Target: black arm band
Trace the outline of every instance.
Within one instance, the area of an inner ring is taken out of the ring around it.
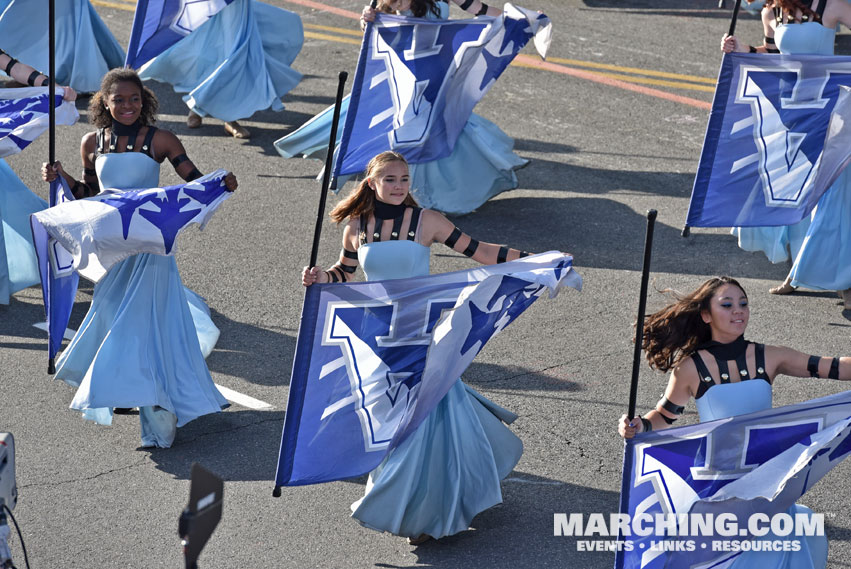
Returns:
[[[344,272],[349,274],[353,274],[356,270],[356,267],[346,265],[339,263],[332,267],[332,269],[337,269]]]
[[[653,430],[652,423],[648,419],[641,417],[641,419],[643,427],[643,432],[650,432]]]
[[[839,378],[839,370],[840,360],[838,357],[834,357],[832,360],[828,375],[828,378],[836,380],[840,379]]]
[[[189,159],[185,152],[173,158],[169,159],[172,165],[175,169],[181,164]]]
[[[476,14],[476,16],[486,15],[486,14],[488,10],[489,6],[483,2],[482,2],[480,8]]]
[[[344,248],[343,248],[341,253],[343,257],[354,260],[358,260],[358,256],[356,251],[350,251]]]
[[[775,53],[780,53],[780,50],[776,48],[768,48],[767,46],[766,50],[768,53],[777,54]]]
[[[463,252],[463,254],[471,258],[475,253],[480,243],[475,239],[471,238],[469,243],[467,247]]]
[[[675,415],[681,415],[684,410],[684,406],[680,405],[677,405],[670,401],[667,397],[663,396],[657,405],[661,406],[661,408]]]
[[[39,71],[35,70],[28,76],[27,80],[27,84],[31,86],[35,86],[35,79],[42,73]]]
[[[97,176],[97,174],[96,169],[92,168],[84,168],[83,171],[84,175],[89,176]]]
[[[821,358],[818,356],[811,355],[808,360],[807,369],[811,377],[818,378],[820,377],[818,371],[819,362]]]
[[[7,64],[4,71],[7,75],[11,76],[11,71],[14,66],[15,65],[20,62],[18,60],[10,56],[10,60]]]
[[[748,48],[749,53],[757,53],[757,50],[755,46],[749,45]]]
[[[194,180],[203,176],[203,175],[197,168],[193,168],[193,170],[192,171],[188,173],[188,181],[190,181]]]
[[[443,243],[453,249],[456,243],[458,239],[462,234],[461,230],[455,227],[450,236]]]
[[[665,422],[669,425],[671,425],[675,422],[676,422],[678,418],[670,418],[664,415],[660,414]]]
[[[775,39],[772,37],[764,36],[764,43],[766,44],[775,45]]]
[[[339,279],[336,273],[332,270],[330,271],[326,270],[325,272],[329,277],[331,282],[335,283],[339,282]]]
[[[507,257],[509,250],[509,248],[505,246],[501,246],[499,249],[497,257],[497,263],[503,263],[507,261]]]
[[[474,0],[465,0],[464,2],[460,4],[460,8],[465,11],[472,5],[473,1]]]

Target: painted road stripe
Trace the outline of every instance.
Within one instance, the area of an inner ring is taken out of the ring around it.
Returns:
[[[222,386],[218,384],[214,384],[219,391],[227,400],[247,408],[258,410],[266,410],[275,408],[272,405]]]
[[[72,339],[76,331],[67,327],[63,335],[64,339],[68,339],[68,340]],[[47,322],[40,322],[32,325],[35,327],[48,333],[48,326]]]

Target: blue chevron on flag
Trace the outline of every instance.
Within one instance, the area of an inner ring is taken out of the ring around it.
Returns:
[[[838,394],[797,404],[704,423],[642,434],[626,441],[621,498],[622,513],[634,521],[641,516],[649,516],[648,535],[620,535],[618,539],[632,543],[617,553],[615,569],[660,569],[668,567],[728,567],[743,551],[735,547],[724,547],[726,542],[760,539],[750,532],[749,518],[754,514],[784,515],[801,496],[851,453],[851,390]],[[722,514],[737,525],[736,530],[725,535],[715,529],[705,533],[687,525],[693,517],[718,520]],[[679,518],[671,535],[665,535],[654,524],[658,516]],[[686,550],[660,545],[666,541],[674,543],[693,539],[693,546]],[[791,533],[786,539],[801,538]]]
[[[307,289],[296,350],[276,480],[276,486],[313,484],[358,476],[374,469],[389,451],[413,432],[436,406],[491,337],[500,332],[546,291],[553,297],[562,286],[581,288],[581,279],[573,270],[571,256],[551,251],[507,263],[451,273],[397,280],[312,285]]]
[[[0,159],[20,152],[49,128],[48,87],[29,87],[31,88],[0,89]],[[56,125],[72,125],[77,121],[79,115],[73,102],[64,101],[62,89],[58,89],[55,100],[56,114]]]
[[[195,30],[217,13],[235,0],[138,0],[134,17],[130,41],[127,52],[125,66],[136,69],[155,57]]]
[[[821,196],[834,183],[851,158],[851,57],[774,55],[732,53],[724,56],[693,190],[687,220],[688,225],[700,227],[751,226],[775,226],[795,224],[809,214]]]
[[[527,42],[533,38],[540,55],[545,58],[551,35],[551,22],[545,15],[507,4],[501,17],[479,17],[461,20],[430,20],[379,14],[365,32],[335,168],[335,176],[362,172],[370,158],[383,151],[392,150],[402,152],[410,163],[425,162],[448,156],[475,106]]]

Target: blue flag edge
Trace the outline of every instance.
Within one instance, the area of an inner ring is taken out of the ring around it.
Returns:
[[[318,311],[322,289],[325,285],[316,283],[306,288],[296,345],[281,443],[275,480],[276,492],[280,486],[306,485],[311,482],[302,481],[291,483],[298,436],[312,355],[312,345],[316,328]]]
[[[735,65],[729,54],[724,54],[717,81],[717,85],[707,126],[699,163],[693,187],[685,224],[695,227],[701,227],[703,210],[717,150],[725,113],[733,76]],[[696,197],[700,191],[700,197]]]

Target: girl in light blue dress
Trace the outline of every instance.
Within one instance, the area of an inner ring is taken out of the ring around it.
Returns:
[[[493,123],[476,114],[471,114],[450,156],[429,162],[410,165],[412,194],[422,206],[453,214],[469,213],[500,192],[516,188],[519,184],[515,171],[529,163],[513,152],[514,141]],[[314,158],[324,158],[327,150],[334,107],[330,107],[292,133],[276,141],[274,146],[283,157],[290,158],[299,155]],[[445,1],[425,0],[398,0],[379,4],[379,10],[428,19],[449,19],[449,6]],[[503,10],[485,4],[478,0],[452,0],[470,13],[477,15],[500,16]],[[343,102],[339,124],[345,124],[349,101],[347,96]],[[374,19],[375,11],[367,7],[363,10],[362,27],[367,20]],[[337,145],[342,134],[342,129],[338,129]],[[341,177],[340,185],[345,182]]]
[[[72,340],[57,361],[56,377],[78,388],[71,406],[98,423],[111,424],[113,409],[139,407],[142,446],[169,448],[175,437],[177,428],[204,414],[218,412],[229,404],[216,388],[204,360],[204,349],[211,349],[218,335],[203,299],[183,287],[174,257],[139,253],[115,264],[95,286],[91,307]],[[144,87],[135,71],[123,69],[110,71],[89,104],[90,120],[99,130],[84,136],[81,144],[84,176],[82,182],[67,173],[58,161],[55,168],[43,167],[43,176],[47,182],[62,174],[78,200],[93,195],[106,188],[127,189],[158,187],[160,163],[168,157],[179,176],[188,181],[201,176],[175,135],[152,126],[158,104],[153,92]],[[230,173],[224,180],[229,191],[237,188],[236,178]]]
[[[420,426],[385,458],[370,475],[364,496],[352,505],[353,516],[366,527],[407,537],[412,545],[468,530],[472,517],[503,500],[499,482],[510,473],[522,455],[522,443],[503,423],[511,423],[517,416],[485,398],[459,380]],[[332,220],[346,223],[343,234],[343,248],[338,263],[327,270],[305,267],[302,277],[305,287],[314,283],[345,282],[360,263],[368,280],[405,278],[429,274],[429,247],[435,243],[443,243],[481,263],[490,264],[513,260],[529,254],[518,250],[478,241],[464,234],[440,213],[418,207],[411,195],[408,165],[403,156],[394,152],[384,152],[372,159],[367,168],[365,180],[330,213]]]
[[[696,290],[648,317],[644,327],[643,346],[651,367],[671,374],[665,393],[654,409],[629,421],[624,414],[618,424],[620,434],[628,439],[638,433],[669,428],[680,416],[689,400],[694,398],[702,423],[771,408],[773,379],[781,374],[797,377],[827,377],[832,379],[851,380],[851,357],[834,358],[810,356],[786,347],[757,344],[743,339],[750,315],[747,295],[737,281],[728,277],[717,277],[707,281]],[[802,537],[800,551],[747,551],[738,556],[732,565],[723,567],[774,569],[824,568],[827,560],[827,538],[823,535]],[[794,505],[787,512],[792,515],[813,512],[804,506]],[[731,372],[728,363],[736,364]]]
[[[301,49],[304,37],[301,19],[298,14],[254,0],[237,0],[224,8],[196,30],[139,69],[142,79],[153,79],[171,84],[178,93],[187,93],[183,98],[190,110],[187,125],[191,128],[199,128],[205,115],[225,121],[225,130],[236,138],[249,138],[250,132],[236,122],[268,108],[280,112],[284,107],[280,99],[301,81],[301,74],[290,67]]]
[[[18,177],[0,156],[0,304],[9,304],[11,294],[40,282],[30,223],[30,215],[47,207],[47,202],[32,192]],[[15,80],[23,84],[42,86],[49,82],[47,76],[32,67],[13,58],[0,47],[0,70],[4,70]],[[59,87],[65,89],[64,98],[69,101],[77,99],[74,90],[66,87]]]
[[[832,186],[823,194],[811,216],[794,225],[777,227],[737,228],[732,231],[738,235],[740,247],[750,251],[763,250],[773,263],[789,259],[793,261],[792,269],[784,283],[769,290],[775,294],[789,294],[799,286],[812,289],[840,291],[846,309],[851,308],[851,214],[851,171],[846,168]],[[851,27],[851,5],[845,0],[815,0],[804,10],[799,9],[798,4],[789,0],[769,0],[761,12],[765,36],[765,45],[753,49],[757,52],[776,52],[801,55],[833,55],[836,28],[840,23]],[[725,36],[722,40],[722,51],[749,52],[752,47],[741,44],[735,36]]]
[[[123,50],[88,0],[63,0],[55,2],[56,24],[56,83],[64,85],[69,85],[77,91],[86,93],[97,91],[103,76],[110,69],[123,66],[125,56]],[[47,70],[49,66],[48,0],[11,0],[0,16],[0,39],[3,49],[15,58],[25,61],[37,69]]]

